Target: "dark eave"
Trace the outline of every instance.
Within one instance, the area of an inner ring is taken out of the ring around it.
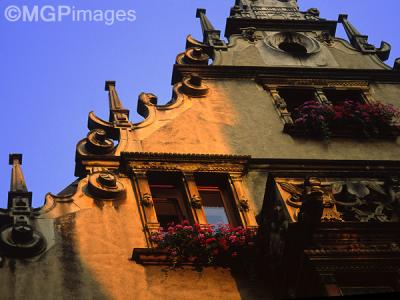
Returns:
[[[223,66],[219,65],[214,66],[200,65],[179,65],[175,64],[172,77],[172,84],[178,83],[185,77],[195,73],[204,79],[214,79],[218,78],[235,79],[252,79],[271,78],[275,79],[282,78],[297,78],[341,80],[362,80],[375,82],[396,83],[400,83],[400,72],[392,70],[376,69],[355,69],[333,68],[296,67],[275,67],[241,66]]]
[[[228,162],[243,163],[247,163],[251,157],[249,156],[234,155],[222,154],[204,154],[182,153],[172,153],[150,152],[121,152],[121,162],[132,161],[147,161],[186,162]]]

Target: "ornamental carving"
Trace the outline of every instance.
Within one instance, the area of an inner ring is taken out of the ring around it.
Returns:
[[[141,202],[142,206],[146,207],[150,207],[154,206],[154,203],[152,197],[150,193],[146,193],[142,195],[142,199]]]
[[[250,210],[249,201],[246,199],[242,197],[243,198],[239,199],[239,203],[240,209],[241,211],[248,212]]]
[[[102,155],[103,154],[109,154],[113,152],[114,148],[114,144],[112,140],[107,138],[107,134],[105,130],[101,129],[95,129],[91,131],[90,131],[87,137],[85,147],[88,152],[94,154]]]
[[[264,41],[267,46],[277,51],[287,53],[293,56],[308,56],[316,53],[321,50],[320,43],[316,40],[304,34],[296,32],[280,32],[267,37]]]
[[[363,89],[368,89],[369,84],[367,81],[355,80],[338,80],[316,79],[300,79],[302,78],[294,79],[279,79],[270,78],[266,79],[262,79],[263,83],[267,89],[270,86],[299,86],[322,87],[353,87]]]
[[[119,180],[117,176],[111,173],[107,172],[97,172],[99,173],[94,173],[89,176],[88,189],[89,193],[94,197],[103,200],[113,200],[118,198],[123,195],[125,189],[123,185]]]
[[[327,178],[285,179],[280,178],[276,180],[278,190],[286,206],[293,221],[306,222],[367,222],[398,222],[400,213],[400,188],[399,181],[395,178],[381,180],[377,179],[360,178],[340,179]]]
[[[182,84],[182,92],[187,95],[193,97],[203,97],[208,94],[209,89],[207,85],[205,85],[202,78],[197,74],[192,74],[192,75],[183,79]]]
[[[202,207],[202,202],[200,196],[196,195],[192,196],[192,197],[190,201],[190,205],[191,203],[192,208],[197,209],[201,209]]]
[[[183,64],[202,65],[208,65],[209,60],[210,58],[208,54],[200,47],[194,47],[192,48],[188,48],[185,52],[178,55],[176,61],[177,64]]]

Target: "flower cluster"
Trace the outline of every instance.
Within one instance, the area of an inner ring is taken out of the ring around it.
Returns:
[[[362,103],[346,99],[343,103],[335,105],[323,104],[316,101],[308,101],[294,110],[295,127],[300,127],[311,133],[316,134],[322,137],[326,140],[329,140],[331,133],[331,129],[335,128],[342,128],[346,126],[355,129],[361,130],[366,137],[377,136],[382,133],[391,128],[400,128],[398,124],[400,117],[400,111],[396,109],[393,105],[376,102],[371,104],[367,103]]]
[[[304,129],[310,133],[315,135],[322,136],[325,140],[329,140],[331,133],[330,128],[330,124],[334,117],[335,113],[333,107],[316,101],[307,101],[297,108],[295,110],[293,115],[295,119],[295,126],[300,127]]]
[[[174,266],[176,266],[186,261],[191,261],[196,265],[201,266],[216,263],[221,260],[226,262],[228,257],[230,259],[237,257],[244,249],[253,247],[255,234],[253,231],[239,227],[233,227],[229,225],[223,224],[215,226],[213,225],[201,226],[198,224],[191,226],[185,221],[181,224],[171,224],[165,229],[161,228],[160,231],[152,234],[150,240],[160,249],[165,249],[168,253],[172,261]]]

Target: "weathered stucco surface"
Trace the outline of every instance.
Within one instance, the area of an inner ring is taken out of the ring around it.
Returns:
[[[251,43],[241,35],[234,35],[230,37],[230,42],[228,46],[228,51],[218,52],[213,65],[257,66],[279,66],[331,68],[362,69],[390,69],[375,56],[371,55],[364,55],[357,50],[347,41],[339,38],[334,38],[328,43],[320,42],[321,31],[311,32],[298,32],[301,34],[310,38],[318,44],[319,49],[305,57],[296,57],[289,55],[278,48],[273,48],[268,45],[269,40],[274,40],[274,35],[280,32],[264,32],[256,31],[257,40]]]
[[[136,199],[129,179],[121,179],[128,192],[124,198],[118,201],[96,201],[85,194],[86,185],[82,183],[70,202],[63,204],[65,215],[54,220],[45,218],[44,221],[56,240],[44,254],[31,260],[15,260],[8,257],[0,271],[1,299],[138,299],[142,300],[175,299],[269,299],[270,295],[266,286],[255,282],[250,283],[243,275],[233,274],[229,268],[206,267],[201,273],[189,267],[177,270],[166,270],[166,266],[142,266],[130,260],[133,248],[147,247]],[[68,214],[68,207],[79,206],[83,209],[73,212]]]
[[[252,80],[221,80],[217,81],[208,81],[207,84],[212,92],[207,97],[199,99],[193,99],[192,107],[160,128],[142,142],[142,151],[157,152],[200,153],[225,153],[241,155],[250,155],[254,158],[318,159],[357,160],[395,160],[400,158],[400,140],[374,140],[343,138],[335,138],[328,144],[321,141],[308,138],[293,137],[282,132],[283,124],[275,110],[271,95]],[[399,105],[397,96],[400,92],[400,88],[387,84],[371,84],[372,96],[378,100],[392,104]]]

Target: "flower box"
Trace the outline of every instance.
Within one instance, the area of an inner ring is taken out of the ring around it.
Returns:
[[[314,101],[308,101],[296,108],[293,114],[294,124],[285,124],[284,128],[284,132],[294,136],[299,136],[320,138],[328,140],[332,137],[367,138],[382,138],[386,139],[391,138],[397,138],[400,134],[400,128],[399,124],[400,116],[400,112],[391,105],[385,104],[378,102],[372,104],[358,103],[347,99],[344,103],[336,105],[325,104]]]
[[[186,222],[175,225],[171,224],[166,230],[162,229],[158,232],[151,235],[150,240],[155,247],[149,249],[137,248],[133,249],[132,260],[144,265],[170,265],[174,268],[181,265],[194,265],[198,270],[207,265],[228,266],[233,265],[237,257],[244,253],[246,253],[254,247],[255,232],[241,227],[233,227],[229,225],[214,225],[201,226],[197,225],[191,226]]]
[[[389,127],[383,131],[378,134],[371,135],[367,135],[363,132],[363,128],[357,125],[350,124],[347,126],[340,126],[332,125],[330,129],[331,130],[330,137],[339,138],[356,138],[365,139],[369,138],[380,139],[395,139],[400,135],[400,131],[396,126]],[[319,139],[324,139],[319,132],[310,130],[297,126],[294,124],[288,124],[288,123],[284,125],[283,132],[288,134],[292,136],[305,137],[311,137]]]

